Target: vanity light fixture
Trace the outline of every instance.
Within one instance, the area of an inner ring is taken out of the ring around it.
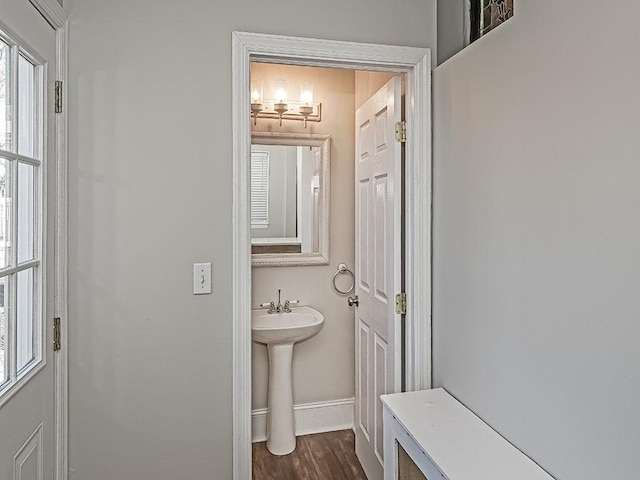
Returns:
[[[300,86],[300,94],[299,101],[289,101],[287,93],[287,82],[283,80],[277,80],[275,94],[273,100],[265,100],[263,97],[263,82],[258,82],[251,87],[251,115],[256,126],[258,118],[265,118],[278,119],[280,127],[283,120],[293,120],[302,121],[305,129],[308,121],[317,122],[321,122],[321,103],[313,102],[313,84],[309,83],[302,83]]]
[[[278,114],[279,122],[279,126],[282,126],[282,117],[289,109],[287,102],[287,93],[286,89],[287,85],[286,81],[282,80],[277,80],[277,88],[275,97],[275,101],[273,105],[273,110]]]
[[[257,116],[263,109],[262,99],[263,95],[263,83],[259,82],[251,87],[251,113],[254,118],[254,125],[258,124],[257,123]]]
[[[313,113],[313,84],[309,83],[302,83],[300,89],[300,100],[302,104],[299,108],[299,112],[303,117],[303,125],[305,129],[306,127],[309,116]]]

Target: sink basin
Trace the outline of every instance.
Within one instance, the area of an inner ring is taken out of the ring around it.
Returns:
[[[294,307],[290,313],[274,313],[270,314],[263,310],[256,310],[252,311],[252,339],[257,342],[269,345],[282,344],[291,344],[308,338],[319,332],[322,328],[324,321],[324,316],[319,312],[309,307]]]
[[[293,404],[292,368],[294,343],[310,338],[322,329],[324,322],[324,316],[319,312],[309,307],[293,307],[290,312],[274,313],[270,314],[265,310],[252,310],[252,340],[267,346],[269,360],[267,434],[267,448],[273,455],[287,455],[295,449],[296,445]]]

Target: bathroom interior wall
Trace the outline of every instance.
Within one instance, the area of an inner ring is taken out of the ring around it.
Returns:
[[[252,298],[254,306],[277,299],[277,289],[282,289],[282,299],[295,299],[320,311],[326,317],[324,326],[317,336],[295,345],[293,371],[294,403],[298,404],[350,398],[354,396],[354,311],[349,308],[345,297],[337,294],[333,289],[332,280],[338,263],[343,262],[353,268],[355,260],[354,196],[355,76],[353,71],[346,70],[253,63],[251,70],[252,79],[287,79],[293,92],[303,82],[314,83],[314,101],[322,102],[322,122],[309,122],[304,129],[301,122],[284,121],[281,128],[276,120],[258,119],[257,125],[251,127],[255,131],[326,134],[331,136],[331,159],[330,254],[329,265],[296,267],[257,267],[252,269]],[[266,346],[254,344],[252,350],[252,392],[254,409],[265,408],[267,404],[267,385],[268,363]],[[265,90],[265,98],[270,98]]]
[[[310,9],[307,2],[247,0],[240,2],[213,2],[209,0],[64,0],[70,16],[70,73],[69,90],[70,142],[69,189],[70,467],[72,480],[211,478],[232,479],[232,350],[232,126],[231,32],[243,31],[435,48],[435,0],[350,0],[325,0],[320,8]],[[192,295],[192,263],[209,261],[213,262],[212,295]],[[307,300],[303,292],[285,287],[285,294]],[[262,293],[271,299],[272,288]]]
[[[356,86],[355,91],[355,103],[356,109],[360,107],[392,78],[396,74],[392,72],[359,71],[358,71],[355,71],[355,82]]]
[[[598,0],[534,1],[516,1],[514,17],[434,70],[434,372],[435,380],[558,479],[637,479],[640,443],[640,357],[637,344],[640,337],[640,216],[638,113],[640,109],[640,44],[637,23],[640,5],[636,0],[611,1],[604,9]]]

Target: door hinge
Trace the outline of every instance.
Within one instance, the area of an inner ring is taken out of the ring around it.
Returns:
[[[402,143],[406,142],[407,133],[406,126],[406,121],[400,121],[395,123],[395,135],[396,141]]]
[[[57,318],[54,318],[53,337],[53,347],[54,351],[59,351],[61,348],[61,328],[60,324],[61,320],[59,317],[55,317]]]
[[[395,297],[395,308],[396,314],[405,315],[406,315],[407,311],[407,296],[405,292],[404,292],[397,294]]]
[[[62,111],[63,102],[62,93],[62,81],[55,81],[55,113],[61,113]]]

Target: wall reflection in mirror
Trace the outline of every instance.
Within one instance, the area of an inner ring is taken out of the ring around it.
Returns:
[[[252,136],[251,155],[251,224],[252,262],[254,266],[278,266],[328,264],[329,185],[330,143],[329,137],[323,135],[268,133],[254,132]]]

